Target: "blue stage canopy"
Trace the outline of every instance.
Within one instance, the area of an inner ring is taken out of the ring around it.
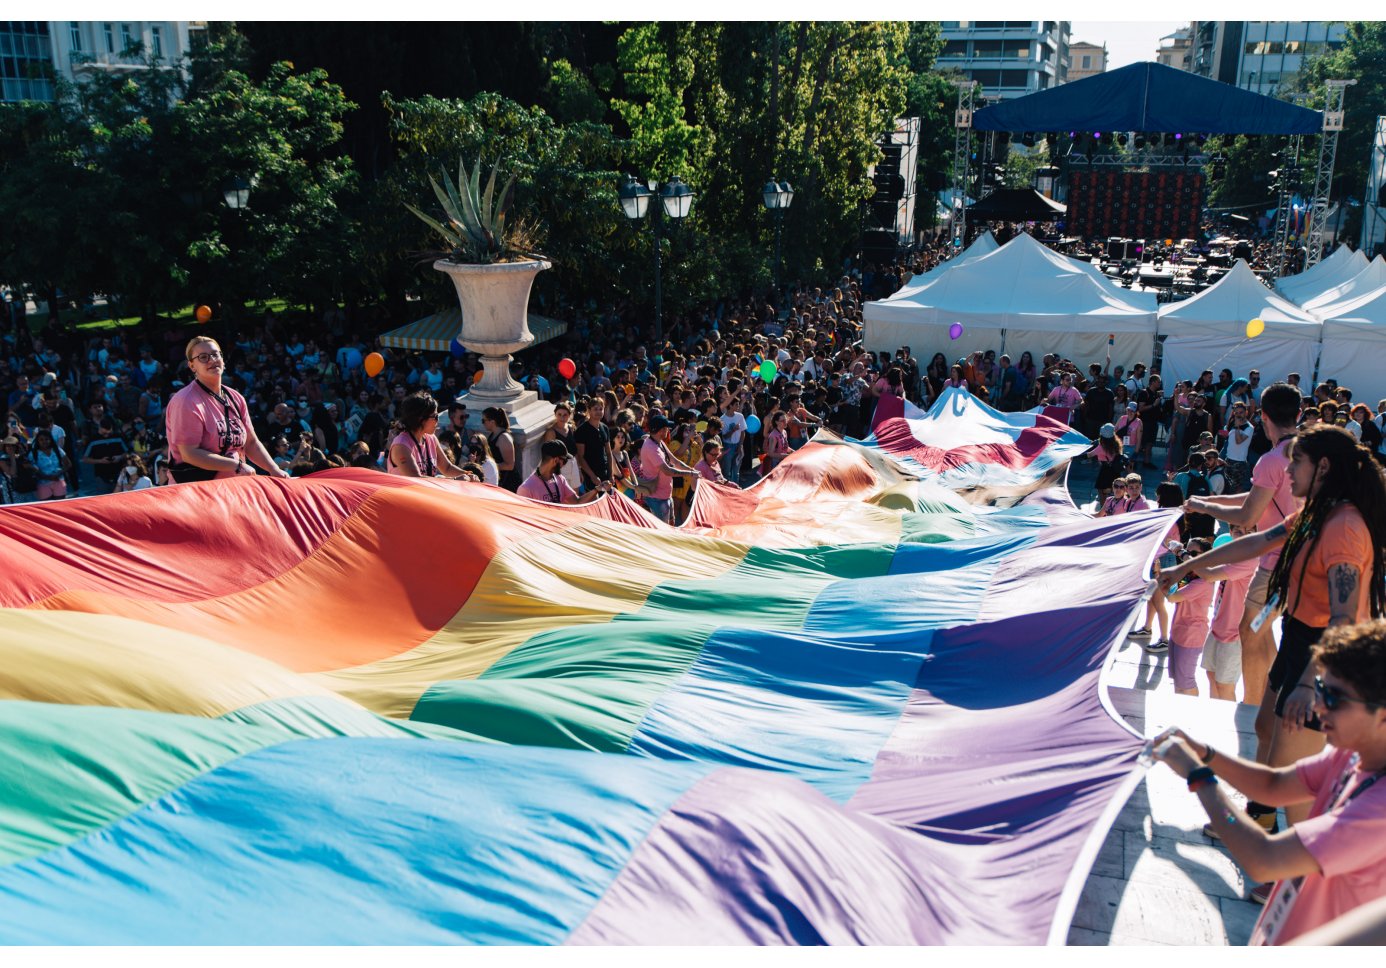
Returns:
[[[1077,131],[1114,131],[1267,134],[1318,134],[1321,129],[1321,113],[1157,63],[1138,63],[978,110],[973,114],[974,129],[1018,132]]]

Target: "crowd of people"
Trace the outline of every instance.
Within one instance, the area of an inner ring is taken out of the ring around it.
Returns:
[[[1157,756],[1186,777],[1209,810],[1209,834],[1222,838],[1252,876],[1301,893],[1294,917],[1274,929],[1283,941],[1386,891],[1381,850],[1350,850],[1347,842],[1386,844],[1386,785],[1374,786],[1386,764],[1386,584],[1386,400],[1373,408],[1330,378],[1309,387],[1299,374],[1217,371],[1169,386],[1143,361],[1079,364],[1052,354],[1011,356],[979,347],[954,360],[939,352],[922,364],[908,345],[877,354],[862,347],[862,307],[942,260],[946,240],[938,239],[895,264],[846,272],[829,286],[792,285],[767,298],[743,292],[675,320],[669,339],[655,346],[619,307],[573,309],[568,335],[522,354],[515,376],[555,404],[555,419],[527,476],[504,409],[470,413],[465,394],[481,364],[470,354],[387,354],[384,370],[372,378],[358,364],[385,326],[379,314],[332,310],[320,319],[271,315],[234,333],[216,330],[34,335],[25,324],[0,321],[0,395],[6,427],[0,459],[0,502],[39,501],[258,473],[287,478],[345,465],[407,476],[438,476],[494,484],[539,501],[574,505],[620,490],[666,522],[685,520],[699,481],[744,486],[777,467],[821,428],[863,438],[879,398],[890,395],[925,406],[949,387],[964,389],[1002,411],[1041,409],[1093,439],[1099,517],[1149,509],[1143,472],[1156,472],[1154,506],[1182,510],[1153,569],[1159,584],[1136,635],[1152,655],[1166,655],[1177,692],[1198,695],[1201,668],[1210,697],[1258,703],[1256,761],[1221,753],[1176,731],[1163,737]],[[1215,788],[1218,774],[1251,798],[1244,811]],[[1293,827],[1274,833],[1277,806]]]
[[[390,327],[379,311],[330,310],[317,320],[304,314],[270,315],[243,327],[135,329],[90,335],[74,329],[34,334],[23,318],[0,318],[0,399],[7,425],[0,454],[0,503],[43,501],[243,473],[302,475],[339,465],[477,480],[519,491],[522,466],[505,412],[470,413],[463,393],[481,367],[478,357],[465,353],[403,353],[382,349],[375,335]],[[620,489],[674,522],[683,519],[698,479],[743,485],[768,472],[823,425],[854,436],[864,434],[877,396],[919,386],[918,364],[905,354],[879,358],[860,349],[862,303],[894,292],[909,275],[937,264],[945,250],[941,239],[895,264],[846,272],[832,287],[787,286],[771,300],[748,293],[727,297],[673,321],[672,338],[648,352],[643,331],[620,306],[571,308],[568,335],[528,351],[515,364],[515,376],[556,404],[556,421],[544,443],[562,442],[567,455],[557,468],[578,499],[596,489]],[[384,371],[369,377],[358,362],[372,351],[383,352]],[[575,375],[564,380],[557,364],[567,357],[575,361]]]

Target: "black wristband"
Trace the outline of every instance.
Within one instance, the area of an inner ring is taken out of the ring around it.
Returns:
[[[1191,771],[1187,776],[1186,781],[1190,790],[1194,791],[1200,786],[1205,783],[1216,783],[1217,781],[1214,772],[1210,767],[1204,766],[1200,766]]]

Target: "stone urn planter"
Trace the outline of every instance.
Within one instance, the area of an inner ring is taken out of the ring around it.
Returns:
[[[502,407],[510,417],[510,431],[515,439],[522,478],[537,466],[542,435],[553,423],[553,406],[516,382],[510,375],[510,356],[535,342],[528,325],[527,306],[535,275],[551,266],[547,260],[531,260],[485,264],[459,263],[444,259],[434,262],[433,268],[448,275],[457,293],[463,322],[457,339],[470,351],[481,354],[484,376],[460,397],[468,403],[469,417],[468,429],[481,429],[482,411],[489,407]]]

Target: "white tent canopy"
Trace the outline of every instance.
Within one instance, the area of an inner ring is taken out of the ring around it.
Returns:
[[[1281,295],[1297,303],[1301,303],[1331,288],[1349,280],[1367,266],[1367,258],[1359,251],[1350,250],[1345,246],[1340,246],[1327,258],[1299,274],[1277,280],[1276,289]]]
[[[1156,318],[1155,296],[1117,289],[1096,279],[1093,268],[1056,253],[1023,232],[994,251],[944,271],[924,275],[886,300],[867,302],[863,310],[865,348],[881,351],[908,345],[921,360],[940,350],[951,360],[976,349],[995,349],[1016,358],[1027,349],[1038,363],[1044,353],[1056,353],[1082,365],[1105,359],[1109,334],[1114,334],[1111,362],[1128,364],[1151,359]],[[962,324],[963,336],[954,342],[948,334],[954,323]]]
[[[1354,301],[1367,294],[1386,286],[1386,259],[1379,255],[1360,272],[1343,282],[1301,302],[1301,307],[1322,318],[1332,314],[1332,308],[1334,304]]]
[[[942,262],[923,273],[912,275],[902,286],[900,292],[908,288],[920,285],[924,280],[932,278],[943,272],[975,260],[996,250],[999,245],[990,229],[987,229],[959,254],[951,259]]]
[[[1229,369],[1241,376],[1251,369],[1261,370],[1264,385],[1284,378],[1289,372],[1298,372],[1305,383],[1312,378],[1321,330],[1319,319],[1266,288],[1244,260],[1238,260],[1230,271],[1214,285],[1187,300],[1165,306],[1159,313],[1159,333],[1164,336],[1162,375],[1168,388],[1180,380],[1196,380],[1204,369]],[[1249,322],[1257,317],[1264,322],[1264,333],[1252,339],[1246,335]]]
[[[1332,378],[1353,391],[1353,403],[1365,403],[1374,410],[1381,399],[1386,398],[1386,325],[1386,288],[1380,288],[1349,301],[1337,303],[1330,307],[1332,315],[1324,314],[1322,326],[1323,340],[1317,379]]]

